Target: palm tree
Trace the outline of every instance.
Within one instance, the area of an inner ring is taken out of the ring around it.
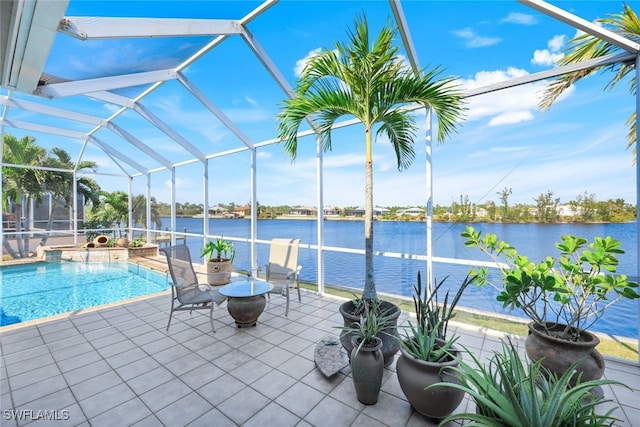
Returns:
[[[614,74],[605,89],[611,89],[624,79],[628,77],[629,92],[635,95],[636,91],[635,72],[635,64],[626,62],[602,66],[586,70],[577,71],[563,75],[550,83],[545,90],[539,106],[542,109],[548,109],[563,92],[579,80],[602,70],[608,70]],[[557,61],[556,65],[563,66],[622,52],[622,49],[610,43],[589,34],[581,34],[568,41],[564,57]],[[623,4],[623,13],[611,14],[607,17],[596,20],[621,36],[640,43],[640,20],[630,6]],[[634,158],[637,154],[636,147],[636,114],[635,112],[625,121],[629,129],[627,136],[627,148],[633,147]]]
[[[378,300],[374,282],[373,253],[373,190],[372,133],[377,125],[376,136],[383,134],[388,137],[395,151],[398,169],[402,170],[410,166],[415,156],[413,142],[417,128],[414,117],[406,108],[412,102],[434,110],[438,123],[437,141],[441,142],[456,129],[456,122],[462,115],[464,108],[460,91],[454,86],[454,78],[435,79],[441,73],[439,68],[415,74],[405,67],[398,54],[399,48],[392,45],[397,31],[389,22],[384,26],[375,41],[370,45],[367,21],[365,17],[355,20],[355,32],[348,31],[350,46],[336,41],[336,51],[327,49],[310,59],[299,79],[294,98],[284,101],[282,109],[278,116],[279,139],[284,143],[284,149],[295,161],[298,146],[297,135],[301,121],[310,118],[326,152],[331,149],[331,127],[340,116],[350,115],[356,117],[365,127],[365,260],[366,274],[363,300]]]
[[[122,226],[126,224],[129,210],[128,203],[128,196],[126,192],[117,190],[112,192],[101,191],[101,203],[98,209],[92,211],[88,222],[91,224],[98,224],[106,226],[113,227],[118,230],[118,236],[122,238]]]
[[[46,230],[51,230],[60,199],[64,201],[64,205],[67,209],[74,197],[70,172],[52,171],[45,171],[44,178],[46,190],[52,194],[52,209],[47,223]],[[77,171],[89,170],[94,171],[97,169],[97,163],[92,161],[80,161],[76,167],[68,152],[63,149],[58,147],[51,148],[51,154],[45,161],[46,165],[53,168],[71,170],[75,167]],[[84,196],[85,204],[92,203],[93,207],[100,205],[100,187],[93,179],[82,176],[76,179],[77,187],[77,193]],[[40,243],[41,246],[45,245],[49,236],[48,234],[44,234]]]
[[[3,207],[9,205],[9,201],[13,201],[17,232],[30,230],[30,205],[33,200],[37,202],[41,200],[43,189],[43,171],[35,168],[28,168],[28,166],[42,166],[46,156],[46,149],[36,144],[34,137],[26,136],[19,139],[12,135],[5,133],[3,141],[3,159],[4,163],[19,165],[25,167],[3,167],[3,189],[2,193]],[[16,234],[17,253],[12,250],[8,251],[12,256],[25,258],[29,256],[29,234]],[[21,223],[22,212],[25,212],[24,228]],[[9,250],[9,246],[5,239],[5,248]]]
[[[146,216],[146,196],[139,194],[132,198],[132,212],[133,226],[142,225],[146,227],[147,222]],[[155,197],[151,197],[151,215],[150,219],[156,226],[156,228],[161,228],[162,223],[159,212],[159,206]]]

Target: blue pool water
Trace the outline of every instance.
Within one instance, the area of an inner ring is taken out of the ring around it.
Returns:
[[[124,261],[106,263],[85,263],[77,262],[43,263],[4,267],[0,268],[0,326],[12,324],[78,310],[162,291],[169,289],[169,280],[166,274]]]

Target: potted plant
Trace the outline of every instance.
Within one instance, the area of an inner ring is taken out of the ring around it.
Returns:
[[[136,238],[129,243],[129,247],[136,248],[138,248],[144,246],[145,242],[144,238],[141,236],[140,236]]]
[[[396,364],[396,372],[399,384],[408,401],[415,410],[426,416],[439,419],[451,414],[460,404],[465,392],[452,388],[435,387],[425,388],[443,382],[459,382],[457,376],[450,368],[458,366],[460,350],[454,346],[458,336],[447,337],[448,321],[455,316],[454,309],[465,289],[474,281],[475,277],[467,276],[449,304],[449,291],[446,292],[443,303],[439,305],[438,294],[447,277],[438,283],[431,292],[423,292],[420,273],[419,272],[413,298],[416,315],[416,325],[409,321],[403,337],[398,337],[400,348],[400,355]]]
[[[384,358],[381,350],[382,342],[379,337],[391,324],[390,314],[379,307],[380,300],[363,306],[363,313],[357,321],[348,326],[338,327],[351,333],[352,349],[350,356],[351,373],[358,400],[364,404],[371,405],[377,402],[382,382],[384,367]]]
[[[207,266],[207,280],[210,285],[216,286],[229,283],[232,269],[232,263],[235,256],[235,250],[232,241],[221,238],[217,238],[216,240],[207,242],[203,248],[201,256],[205,257]]]
[[[386,329],[378,334],[378,337],[381,341],[382,345],[381,349],[383,356],[385,368],[393,362],[395,354],[399,351],[399,345],[396,339],[397,331],[397,321],[401,313],[400,307],[388,301],[378,300],[372,300],[370,301],[355,297],[351,300],[347,301],[340,306],[339,310],[343,318],[344,328],[340,335],[340,341],[347,354],[351,355],[353,348],[352,340],[354,333],[350,327],[356,324],[361,318],[367,308],[374,307],[380,311],[379,315],[384,313],[387,318],[388,322]]]
[[[502,352],[496,351],[486,364],[482,364],[475,355],[470,355],[474,364],[468,364],[461,360],[457,367],[452,368],[458,375],[460,383],[444,383],[439,386],[467,392],[476,404],[476,412],[454,413],[443,419],[441,425],[463,420],[470,420],[476,425],[518,427],[524,426],[537,427],[590,426],[612,426],[618,420],[611,415],[617,408],[610,408],[603,414],[598,414],[597,410],[604,402],[611,402],[598,393],[597,389],[606,384],[621,385],[621,383],[611,380],[594,380],[586,381],[579,375],[573,385],[572,380],[577,363],[559,377],[547,370],[539,360],[532,363],[523,361],[512,343],[502,341]]]
[[[348,31],[349,43],[335,42],[335,49],[325,49],[309,59],[297,83],[294,96],[283,101],[282,109],[278,116],[278,138],[293,161],[298,153],[298,133],[301,123],[310,120],[326,152],[332,145],[331,132],[335,121],[344,116],[353,116],[363,124],[363,145],[365,156],[365,207],[364,222],[365,277],[362,300],[369,301],[378,300],[374,279],[374,242],[373,165],[372,146],[375,139],[374,134],[386,136],[395,150],[398,169],[402,170],[410,166],[415,156],[413,144],[417,128],[414,114],[405,108],[411,104],[419,104],[432,111],[438,123],[437,139],[441,143],[456,130],[457,122],[463,115],[465,108],[461,90],[454,77],[440,77],[441,67],[414,72],[411,68],[398,66],[403,62],[399,52],[399,46],[393,45],[397,39],[397,29],[391,24],[386,24],[375,39],[370,39],[367,18],[356,18],[354,31]],[[389,339],[386,345],[385,358],[388,365],[399,348],[395,339]],[[339,311],[357,317],[353,303],[349,300]],[[352,322],[351,318],[344,317],[345,326]]]
[[[128,258],[143,257],[150,257],[158,255],[158,246],[153,244],[148,244],[143,236],[140,236],[130,241],[128,248]]]
[[[619,300],[627,298],[638,299],[637,284],[629,281],[625,275],[616,273],[618,262],[616,255],[624,253],[617,239],[597,237],[588,245],[585,238],[565,234],[555,245],[559,252],[558,260],[550,256],[537,263],[518,253],[515,248],[491,234],[484,235],[468,226],[462,234],[468,247],[477,247],[497,263],[502,279],[502,285],[495,285],[490,281],[488,268],[478,268],[475,272],[479,279],[479,286],[489,284],[498,290],[497,300],[510,309],[519,309],[532,321],[528,324],[529,334],[525,342],[527,353],[532,362],[544,358],[542,364],[560,377],[576,360],[581,359],[576,371],[583,372],[583,380],[599,379],[604,371],[604,358],[595,348],[599,343],[599,339],[587,329],[604,314],[605,310]]]

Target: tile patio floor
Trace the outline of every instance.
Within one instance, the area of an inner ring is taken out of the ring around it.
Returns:
[[[216,334],[212,334],[207,311],[176,313],[169,332],[165,331],[169,298],[167,294],[74,314],[64,318],[0,330],[1,367],[0,372],[0,426],[34,425],[71,426],[270,426],[431,426],[437,423],[415,412],[404,398],[394,373],[395,361],[385,372],[381,394],[377,405],[366,406],[357,401],[347,369],[327,380],[314,365],[313,356],[316,343],[327,335],[340,333],[334,327],[342,321],[337,309],[343,300],[304,291],[302,304],[292,298],[289,317],[284,317],[284,298],[272,296],[256,327],[237,330],[224,304],[214,312]],[[620,404],[616,415],[624,426],[640,426],[640,366],[608,359],[605,377],[620,380],[634,389],[606,387],[605,394]],[[472,327],[458,326],[456,332],[462,336],[460,342],[484,357],[499,346],[499,334],[485,334]],[[12,410],[20,411],[26,419],[50,414],[64,419],[49,422],[11,419]],[[466,398],[458,409],[462,411],[467,404]]]

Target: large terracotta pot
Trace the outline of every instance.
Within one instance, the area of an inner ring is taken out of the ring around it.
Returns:
[[[457,367],[459,363],[455,360],[444,362],[429,362],[417,359],[409,354],[401,346],[400,355],[396,364],[396,373],[401,388],[406,398],[416,411],[428,417],[439,419],[448,416],[459,406],[465,395],[464,391],[449,387],[433,387],[427,390],[424,389],[433,384],[445,382],[460,384],[457,374],[446,368]],[[459,355],[459,350],[453,349],[452,353]]]
[[[105,246],[109,241],[110,240],[109,236],[105,235],[100,235],[93,239],[94,247],[96,247]]]
[[[401,311],[399,307],[394,304],[387,301],[382,301],[379,307],[383,310],[390,310],[392,314],[391,319],[392,326],[383,333],[377,335],[382,341],[382,346],[381,350],[383,354],[385,367],[389,366],[393,361],[395,355],[398,351],[399,345],[395,337],[397,334],[397,321]],[[349,327],[359,320],[358,316],[350,314],[354,309],[352,301],[347,301],[341,305],[339,310],[343,318],[344,326]],[[340,336],[341,343],[347,354],[350,356],[353,348],[352,339],[355,335],[347,331],[343,330]]]
[[[230,274],[232,271],[232,263],[230,259],[223,259],[220,261],[211,260],[207,262],[207,281],[209,285],[216,286],[223,285],[229,283],[230,279]]]
[[[580,331],[581,340],[574,342],[554,337],[546,334],[539,325],[532,322],[528,324],[529,334],[525,341],[525,349],[530,360],[534,362],[542,358],[542,365],[560,377],[577,360],[584,358],[579,364],[577,368],[578,373],[582,372],[582,382],[601,378],[605,369],[604,358],[595,348],[600,342],[597,336],[587,331]],[[553,331],[563,329],[563,324],[549,328]],[[577,377],[573,376],[573,384]]]
[[[351,372],[357,397],[360,402],[364,404],[371,405],[377,402],[381,387],[384,368],[384,361],[381,349],[383,344],[380,338],[375,338],[376,342],[376,346],[362,346],[359,351],[357,348],[361,339],[358,337],[352,337],[352,344],[353,348],[350,359]]]

